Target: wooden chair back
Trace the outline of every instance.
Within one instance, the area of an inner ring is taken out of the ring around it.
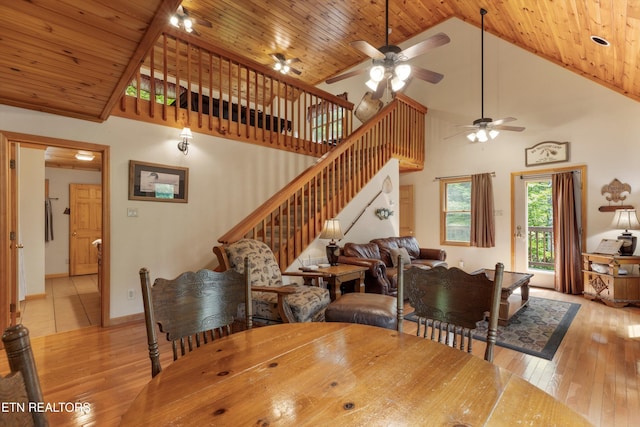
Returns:
[[[455,267],[447,269],[441,266],[430,269],[412,267],[405,270],[399,269],[398,280],[399,298],[407,298],[415,313],[418,326],[417,335],[441,342],[464,351],[472,352],[472,334],[478,322],[486,319],[488,312],[488,328],[486,342],[485,360],[492,362],[494,349],[497,337],[497,328],[504,267],[502,263],[497,263],[495,269],[495,276],[492,282],[485,273],[469,274]],[[400,311],[398,317],[405,317]],[[403,324],[398,318],[398,325]]]
[[[218,272],[204,269],[196,272],[186,272],[172,280],[157,278],[151,286],[148,269],[142,268],[139,273],[141,283],[152,375],[153,378],[162,370],[160,362],[156,325],[172,344],[174,361],[194,349],[213,340],[244,329],[250,329],[252,325],[252,308],[248,259],[245,258],[245,273],[241,274],[233,270]]]
[[[0,425],[18,425],[49,426],[45,411],[39,412],[37,407],[30,407],[28,402],[44,402],[30,341],[28,329],[21,324],[8,327],[2,335],[2,339],[11,372],[8,376],[0,379],[0,401],[13,403],[11,410],[0,415]]]

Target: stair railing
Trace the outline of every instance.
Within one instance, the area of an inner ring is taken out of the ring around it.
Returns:
[[[402,95],[398,96],[373,118],[359,128],[332,150],[321,157],[316,164],[308,168],[217,240],[223,244],[247,238],[264,241],[271,247],[283,271],[294,262],[312,241],[320,234],[324,221],[337,215],[393,156],[406,164],[405,169],[420,169],[424,163],[425,107]]]

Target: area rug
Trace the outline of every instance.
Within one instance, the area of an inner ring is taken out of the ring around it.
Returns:
[[[580,304],[535,297],[530,297],[528,307],[519,312],[511,318],[508,326],[498,326],[497,345],[548,360],[552,359],[576,314],[580,308]],[[486,341],[487,321],[478,323],[478,327],[474,332],[474,338],[479,340]],[[405,320],[416,321],[416,316],[410,313],[405,316]]]

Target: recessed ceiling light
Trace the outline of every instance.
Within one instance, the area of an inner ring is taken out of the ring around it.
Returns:
[[[611,44],[607,40],[601,37],[597,36],[590,36],[590,39],[595,43],[604,46],[608,46]]]

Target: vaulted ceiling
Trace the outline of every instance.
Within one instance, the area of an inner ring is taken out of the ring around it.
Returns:
[[[282,53],[288,58],[300,58],[295,65],[302,73],[295,77],[313,86],[366,60],[366,56],[349,45],[351,41],[364,40],[377,47],[385,43],[385,0],[151,0],[16,0],[0,2],[0,103],[101,122],[107,118],[134,72],[181,2],[195,22],[195,36],[205,43],[220,47],[261,64],[272,64],[271,53]],[[632,0],[575,0],[571,1],[515,0],[497,2],[470,0],[389,0],[390,44],[399,44],[452,17],[480,27],[480,7],[486,8],[485,27],[488,32],[633,99],[640,101],[640,3]],[[598,36],[611,42],[607,47],[593,42],[589,36]]]

